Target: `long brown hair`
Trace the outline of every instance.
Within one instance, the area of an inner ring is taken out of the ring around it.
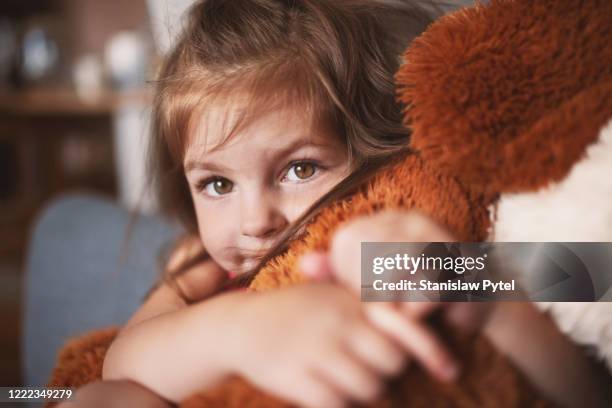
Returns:
[[[334,126],[346,147],[353,172],[316,202],[281,235],[276,245],[261,258],[257,266],[240,277],[240,283],[246,285],[266,262],[286,250],[289,242],[326,206],[349,195],[362,185],[382,166],[407,153],[410,133],[402,124],[401,108],[395,99],[394,75],[400,64],[400,53],[414,37],[421,33],[440,11],[430,5],[413,1],[319,0],[202,0],[193,5],[177,43],[165,60],[157,79],[153,113],[149,173],[158,191],[162,212],[179,219],[191,235],[198,231],[194,206],[183,168],[183,159],[196,118],[202,115],[211,101],[247,95],[247,109],[228,131],[226,140],[253,115],[260,113],[262,108],[272,109],[289,104],[297,105],[315,121],[323,120]]]

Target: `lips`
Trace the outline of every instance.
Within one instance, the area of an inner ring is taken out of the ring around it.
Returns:
[[[248,270],[256,266],[259,261],[261,256],[265,255],[272,247],[272,245],[268,245],[264,246],[261,246],[257,248],[251,249],[244,248],[240,248],[238,258],[241,265],[241,270]]]
[[[240,248],[240,251],[239,251],[244,259],[250,259],[254,258],[254,255],[262,255],[268,252],[273,246],[274,245],[269,244],[268,245],[257,247],[252,249],[244,248]]]

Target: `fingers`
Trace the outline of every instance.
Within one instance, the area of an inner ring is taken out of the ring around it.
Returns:
[[[390,214],[389,216],[397,219],[399,224],[395,228],[400,228],[403,232],[404,237],[403,240],[407,242],[453,242],[455,239],[449,231],[429,217],[417,211],[395,211],[401,215]]]
[[[357,232],[355,227],[351,225],[345,228],[342,228],[334,235],[329,253],[329,264],[337,281],[358,295],[361,290],[361,240],[367,240],[364,235],[358,234],[353,235],[353,232]]]
[[[372,303],[365,308],[366,314],[371,322],[378,328],[391,336],[402,345],[429,371],[436,377],[443,381],[454,380],[458,374],[459,368],[457,363],[440,341],[422,322],[412,319],[403,316],[387,304],[381,303]]]
[[[358,217],[342,225],[334,233],[330,245],[330,265],[335,277],[342,283],[358,294],[361,289],[361,242],[451,242],[455,239],[447,230],[427,216],[415,211],[407,211],[388,209],[372,215]]]
[[[406,364],[408,360],[408,356],[402,348],[386,337],[365,323],[357,326],[354,333],[349,339],[347,345],[348,350],[366,364],[371,369],[381,375],[389,377],[399,374]]]
[[[329,281],[333,279],[333,271],[327,254],[323,252],[309,252],[301,257],[299,261],[299,268],[304,276],[317,281]]]
[[[447,321],[455,326],[468,332],[474,332],[482,328],[490,315],[493,306],[487,302],[480,303],[472,302],[458,302],[449,305],[445,314],[445,317]]]
[[[322,355],[318,366],[315,371],[323,379],[349,399],[361,402],[366,402],[371,400],[377,396],[381,391],[383,385],[381,377],[377,375],[372,371],[357,358],[346,351],[336,350],[334,352]]]
[[[320,374],[309,371],[301,373],[295,378],[284,378],[278,383],[283,385],[276,389],[271,389],[270,391],[287,400],[295,403],[302,407],[313,408],[342,408],[347,406],[347,399],[342,392],[331,386],[327,380],[321,378]]]
[[[420,319],[428,315],[443,306],[447,306],[445,302],[400,302],[399,305],[400,310],[407,316],[414,319]]]
[[[421,319],[430,314],[437,309],[444,308],[444,318],[451,324],[460,329],[470,332],[475,332],[483,327],[490,315],[493,307],[492,303],[486,302],[404,302],[399,304],[399,307],[406,316],[415,319]]]

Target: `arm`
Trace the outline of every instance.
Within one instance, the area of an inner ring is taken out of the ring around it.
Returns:
[[[390,339],[374,327],[364,314],[361,303],[347,291],[334,285],[320,284],[302,284],[263,293],[229,292],[174,312],[165,313],[135,324],[113,343],[105,362],[105,378],[136,382],[177,403],[196,392],[210,387],[228,375],[238,375],[261,389],[285,400],[305,406],[344,407],[348,401],[369,402],[382,390],[385,377],[399,373],[406,361],[406,355],[402,348],[410,349],[414,332],[397,332]],[[372,317],[398,324],[398,320],[390,320],[388,314]]]
[[[531,380],[540,391],[554,399],[557,403],[572,407],[587,406],[609,406],[612,396],[610,389],[610,376],[605,367],[599,366],[585,356],[578,347],[561,334],[552,320],[546,315],[539,312],[531,303],[519,302],[503,302],[498,304],[485,328],[485,333],[495,345],[511,359]]]
[[[172,311],[167,311],[140,321],[133,320],[129,327],[124,329],[110,347],[104,360],[103,373],[103,380],[131,380],[147,387],[170,401],[179,402],[195,392],[213,385],[229,374],[224,367],[225,354],[234,351],[224,348],[229,332],[225,316],[234,314],[247,294],[240,293],[219,296],[204,302]],[[161,304],[160,300],[164,293],[159,291],[156,297],[152,297],[150,307],[141,309],[142,314],[149,312]]]
[[[154,291],[150,294],[145,302],[128,321],[121,330],[120,335],[127,329],[138,323],[165,313],[175,312],[188,306],[187,302],[192,303],[203,300],[214,294],[215,291],[224,283],[227,278],[227,273],[211,260],[209,260],[195,266],[173,279],[178,288],[170,286],[168,282],[164,282]]]
[[[207,255],[198,236],[191,235],[182,238],[177,244],[164,268],[164,278],[156,289],[148,295],[144,303],[123,327],[122,332],[136,323],[159,315],[164,313],[176,311],[187,306],[187,302],[191,303],[202,300],[212,295],[222,284],[227,278],[227,273],[211,259],[203,255]]]
[[[531,303],[509,302],[499,304],[489,322],[485,326],[486,333],[496,346],[510,358],[544,394],[569,406],[609,406],[612,399],[609,385],[610,375],[603,366],[598,366],[587,358],[576,345],[560,333],[556,326],[547,316],[539,313]],[[357,293],[361,290],[360,242],[364,241],[447,242],[455,241],[449,233],[426,217],[414,212],[387,210],[370,216],[359,217],[343,226],[335,233],[329,254],[302,259],[302,268],[307,276],[318,278],[330,274]],[[491,312],[488,303],[449,303],[445,308],[446,317],[454,324],[473,330],[482,326]],[[418,316],[429,313],[437,307],[422,303],[408,303],[400,305],[409,315]]]
[[[210,259],[195,265],[173,278],[177,287],[171,287],[167,280],[148,296],[146,301],[124,326],[110,348],[104,360],[103,379],[134,380],[155,390],[168,399],[177,400],[194,387],[187,383],[184,391],[169,384],[160,378],[157,372],[162,371],[164,378],[183,378],[181,374],[190,376],[182,366],[176,366],[178,354],[187,356],[196,355],[206,359],[200,350],[183,349],[187,337],[194,337],[193,329],[203,322],[191,322],[189,316],[194,314],[187,310],[187,301],[179,293],[187,297],[190,302],[205,299],[214,293],[226,279],[226,272]],[[184,264],[200,253],[199,240],[184,240],[173,253],[166,267],[166,274],[171,274]],[[140,358],[147,362],[155,361],[157,367],[164,367],[164,371],[152,369],[145,373],[147,365],[142,365]],[[177,375],[169,375],[165,368],[177,370]],[[201,336],[214,343],[212,335]],[[206,350],[213,350],[215,347],[207,347]],[[198,386],[207,385],[198,382]]]

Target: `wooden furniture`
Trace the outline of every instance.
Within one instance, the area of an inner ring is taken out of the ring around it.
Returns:
[[[90,99],[83,99],[70,89],[47,89],[0,94],[0,256],[19,256],[23,251],[32,217],[40,210],[42,204],[60,192],[77,188],[91,189],[113,196],[117,194],[116,170],[113,143],[113,114],[125,104],[134,102],[146,103],[148,97],[145,91],[133,91],[128,93],[104,92]]]

